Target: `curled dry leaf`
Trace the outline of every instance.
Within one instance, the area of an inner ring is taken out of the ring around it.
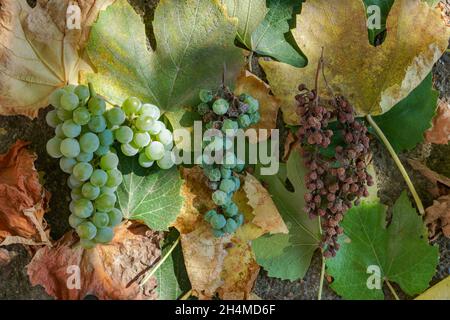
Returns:
[[[441,229],[444,235],[448,238],[450,238],[450,195],[445,195],[433,201],[433,205],[429,207],[425,210],[425,223],[428,227],[430,231],[430,237],[432,238],[436,236],[438,229]]]
[[[21,114],[34,118],[39,109],[48,105],[48,97],[56,88],[61,87],[68,83],[77,83],[80,70],[92,70],[83,59],[83,53],[91,26],[97,17],[99,11],[115,0],[78,0],[77,3],[81,11],[80,28],[69,29],[66,25],[67,10],[70,0],[38,0],[36,5],[33,9],[28,5],[26,0],[0,0],[0,62],[0,114],[5,115]]]
[[[203,215],[206,211],[215,207],[211,199],[211,192],[204,182],[204,176],[200,167],[194,167],[190,169],[183,168],[182,176],[185,180],[182,191],[185,202],[180,215],[174,225],[181,233],[181,240],[186,267],[192,287],[193,294],[201,299],[209,299],[216,293],[223,299],[248,299],[259,270],[251,245],[250,241],[267,232],[276,232],[285,231],[286,226],[279,215],[268,194],[254,177],[246,178],[244,186],[250,183],[247,189],[258,193],[250,195],[253,200],[249,201],[245,192],[245,187],[236,193],[234,200],[244,214],[246,222],[236,233],[233,237],[228,236],[220,238],[214,238],[210,227],[203,219]],[[248,204],[249,202],[260,211],[255,210]]]
[[[9,251],[5,249],[1,248],[0,249],[0,267],[4,266],[9,264],[13,258],[17,255],[17,253],[13,251]]]
[[[50,193],[43,188],[39,181],[39,176],[34,166],[34,162],[37,158],[36,154],[25,147],[30,143],[18,140],[6,154],[0,155],[0,245],[7,245],[15,243],[20,243],[29,245],[46,244],[50,244],[47,233],[46,224],[43,218],[44,214],[48,209],[48,205]]]
[[[148,268],[156,262],[161,253],[159,245],[162,238],[161,233],[151,231],[146,226],[129,222],[124,222],[115,229],[114,239],[108,245],[98,245],[92,249],[86,250],[77,245],[78,239],[72,231],[66,234],[51,248],[45,247],[38,250],[27,268],[31,284],[43,286],[48,294],[58,299],[82,299],[89,294],[94,295],[100,299],[157,299],[155,290],[157,283],[155,278],[150,279],[143,287],[138,285],[140,278]]]
[[[244,93],[250,94],[260,102],[260,110],[261,118],[257,125],[250,127],[256,129],[265,129],[270,131],[269,135],[258,132],[258,137],[253,136],[249,136],[250,143],[256,143],[259,141],[266,141],[270,136],[271,130],[276,128],[277,116],[280,105],[279,100],[270,93],[270,87],[264,82],[252,73],[246,71],[241,73],[237,80],[235,92],[238,95]]]
[[[438,105],[437,113],[433,120],[433,124],[432,128],[425,132],[425,137],[427,142],[438,144],[447,144],[450,139],[450,104],[443,100],[439,100]]]
[[[328,83],[335,93],[340,93],[346,96],[360,115],[376,115],[386,112],[418,86],[428,74],[435,63],[447,48],[450,30],[442,20],[440,9],[431,7],[422,0],[398,0],[394,2],[387,20],[387,38],[381,46],[373,47],[367,39],[367,27],[364,3],[359,0],[331,1],[324,0],[311,0],[303,3],[301,15],[297,15],[296,27],[293,31],[295,40],[308,59],[308,65],[304,68],[297,68],[278,62],[260,60],[275,96],[281,99],[283,115],[287,124],[298,124],[295,97],[298,85],[303,82],[310,88],[314,88],[317,65],[324,48],[325,74]],[[320,77],[319,89],[323,95],[329,94],[330,90],[323,79]],[[411,32],[411,30],[420,30],[420,32]]]

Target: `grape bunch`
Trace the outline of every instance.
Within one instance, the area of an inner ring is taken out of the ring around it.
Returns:
[[[111,241],[114,235],[113,228],[122,221],[122,212],[115,207],[116,201],[115,191],[122,181],[122,174],[117,168],[119,159],[112,147],[114,140],[113,127],[118,118],[112,117],[110,112],[120,114],[114,109],[106,111],[106,102],[92,91],[94,90],[83,85],[77,86],[69,85],[55,91],[50,98],[50,103],[56,108],[46,114],[47,124],[55,129],[55,136],[48,141],[46,147],[48,153],[51,157],[60,159],[59,163],[61,170],[70,175],[67,182],[71,190],[71,197],[69,223],[76,231],[81,240],[81,245],[85,248],[92,248],[97,243],[107,243]]]
[[[196,109],[201,116],[206,129],[216,129],[221,131],[223,135],[212,137],[203,141],[203,151],[221,153],[223,161],[218,164],[207,160],[203,154],[200,163],[207,180],[207,186],[213,191],[212,198],[217,207],[204,215],[204,219],[211,225],[213,233],[217,238],[234,232],[244,223],[244,217],[232,199],[233,195],[240,187],[240,180],[239,175],[245,168],[245,163],[236,157],[232,140],[239,129],[244,129],[259,122],[260,118],[259,107],[259,102],[247,93],[236,97],[227,87],[223,86],[215,93],[208,90],[200,90],[199,95],[201,102]]]
[[[127,156],[134,156],[139,154],[139,163],[142,167],[147,168],[151,167],[155,162],[162,169],[168,169],[172,167],[174,163],[171,151],[173,147],[173,136],[171,131],[167,129],[164,123],[159,120],[161,114],[160,110],[157,106],[150,104],[142,104],[138,98],[130,97],[122,103],[122,109],[117,109],[112,115],[113,109],[108,111],[107,118],[112,120],[119,119],[119,114],[123,109],[124,115],[120,114],[121,124],[117,123],[118,127],[114,130],[115,138],[121,145],[120,147],[123,154]]]
[[[324,248],[324,257],[330,257],[335,256],[338,249],[337,236],[343,233],[343,229],[339,225],[347,211],[354,205],[358,205],[362,197],[367,197],[369,193],[367,187],[373,185],[373,178],[367,171],[367,165],[370,159],[369,138],[367,134],[367,129],[363,122],[356,119],[354,109],[344,97],[338,96],[330,100],[321,100],[314,90],[310,91],[303,85],[299,86],[300,93],[296,97],[298,105],[297,111],[300,117],[300,126],[297,134],[303,148],[305,164],[309,171],[305,178],[305,183],[308,191],[304,197],[306,204],[305,210],[311,217],[320,216],[323,233],[322,244]],[[343,143],[335,147],[333,158],[328,158],[320,153],[320,148],[329,148],[334,132],[328,128],[330,121],[337,119],[338,128],[343,138]]]

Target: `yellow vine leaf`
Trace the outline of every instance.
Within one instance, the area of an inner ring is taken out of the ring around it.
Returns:
[[[98,13],[115,0],[81,0],[77,1],[80,12],[80,23],[81,29],[69,29],[66,25],[66,16],[69,0],[39,0],[34,8],[30,7],[25,0],[0,0],[0,115],[10,115],[21,114],[32,118],[36,117],[39,109],[48,105],[48,98],[55,89],[70,83],[78,83],[79,70],[92,70],[83,58],[83,54],[90,28],[97,17]]]
[[[310,0],[303,4],[301,14],[297,16],[296,28],[293,32],[295,40],[308,59],[308,65],[304,68],[296,68],[286,64],[259,59],[266,74],[272,89],[276,96],[281,99],[285,122],[292,125],[298,124],[298,117],[295,112],[296,106],[294,97],[298,92],[297,88],[300,83],[305,83],[310,89],[314,88],[317,67],[323,48],[325,63],[325,75],[329,86],[328,88],[321,74],[319,78],[319,92],[327,96],[331,91],[345,95],[354,106],[359,115],[375,115],[384,113],[409,94],[429,73],[434,64],[447,48],[450,30],[443,22],[439,8],[432,8],[422,0],[396,0],[387,19],[387,36],[383,44],[377,47],[372,46],[368,40],[365,10],[363,2],[359,0],[330,1],[326,0]]]
[[[450,276],[446,276],[448,277],[444,279],[432,287],[427,290],[416,298],[414,299],[417,300],[450,300]]]

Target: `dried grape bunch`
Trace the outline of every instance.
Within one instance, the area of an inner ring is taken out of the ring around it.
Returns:
[[[304,196],[306,204],[304,209],[311,217],[320,216],[323,233],[322,245],[325,258],[334,256],[339,248],[337,237],[344,232],[339,225],[347,211],[354,205],[358,205],[361,198],[368,196],[367,186],[373,185],[373,179],[367,171],[367,165],[371,157],[369,146],[369,139],[366,126],[363,122],[356,119],[354,109],[344,97],[338,96],[331,100],[323,100],[318,97],[315,90],[310,91],[303,85],[299,86],[300,93],[296,97],[298,104],[297,112],[300,117],[300,126],[297,134],[303,148],[305,164],[309,171],[305,178],[305,183],[308,191]],[[319,150],[330,147],[334,132],[329,129],[329,124],[332,120],[336,120],[338,129],[342,135],[343,139],[342,145],[337,145],[334,150],[334,156],[330,158],[323,155]]]
[[[209,211],[204,215],[204,219],[211,225],[213,233],[216,237],[234,233],[243,223],[244,217],[232,199],[233,195],[240,187],[239,173],[245,169],[245,163],[236,157],[233,141],[238,130],[246,128],[260,121],[259,102],[249,94],[242,94],[238,97],[225,86],[221,86],[218,91],[214,93],[208,90],[201,90],[199,96],[202,102],[198,105],[197,110],[203,119],[206,129],[218,129],[222,134],[211,137],[203,141],[203,152],[201,161],[197,161],[201,166],[207,179],[206,184],[212,191],[212,200],[218,207]],[[212,163],[206,160],[205,151],[222,154],[223,163]]]

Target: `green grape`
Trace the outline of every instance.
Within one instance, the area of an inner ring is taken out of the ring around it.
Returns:
[[[149,159],[148,158],[145,153],[146,152],[141,152],[139,155],[138,161],[141,167],[146,168],[150,168],[154,163],[154,161]]]
[[[154,124],[148,131],[150,135],[154,135],[154,136],[159,134],[162,130],[166,129],[165,124],[163,122],[159,121],[155,121]]]
[[[148,116],[141,116],[137,118],[135,124],[137,129],[141,130],[142,131],[148,131],[154,126],[156,121],[152,118]]]
[[[171,132],[167,129],[162,129],[157,136],[158,141],[159,141],[164,145],[168,145],[173,142],[173,136]]]
[[[213,136],[211,140],[207,146],[204,148],[207,150],[219,151],[223,149],[223,138],[218,136]]]
[[[161,142],[157,141],[152,141],[145,149],[145,153],[148,159],[149,158],[151,160],[159,160],[163,158],[165,153],[165,149],[163,144]]]
[[[115,191],[116,193],[118,187],[117,186],[115,187],[108,187],[104,186],[102,187],[101,188],[101,193],[104,194],[115,194]]]
[[[69,223],[70,226],[75,229],[76,227],[85,221],[85,219],[79,217],[73,214],[71,214],[68,219]]]
[[[95,212],[91,218],[91,220],[97,228],[100,228],[107,227],[109,223],[109,217],[107,213],[103,212]]]
[[[67,138],[63,140],[62,141],[60,147],[61,152],[65,157],[70,158],[75,158],[79,155],[80,151],[80,146],[77,140],[72,138]]]
[[[123,179],[122,173],[117,169],[113,169],[106,172],[108,177],[105,186],[110,188],[119,186],[122,183]]]
[[[261,116],[259,112],[255,112],[250,114],[249,115],[251,124],[257,124],[260,120]]]
[[[227,151],[231,151],[229,150],[233,149],[234,145],[234,141],[232,139],[225,137],[224,140],[224,150]]]
[[[58,116],[56,110],[50,110],[46,115],[46,122],[50,127],[54,128],[58,127],[56,126],[61,123],[61,121]]]
[[[105,171],[117,168],[119,162],[119,158],[118,157],[115,153],[111,152],[108,153],[101,157],[100,161],[100,165],[101,169],[105,170]]]
[[[83,182],[77,179],[72,173],[69,177],[67,181],[68,186],[72,189],[79,188],[83,185]]]
[[[114,135],[112,131],[108,129],[105,129],[104,131],[98,134],[98,137],[101,145],[108,146],[112,145],[114,142]]]
[[[105,115],[108,122],[109,123],[114,126],[117,125],[117,126],[122,125],[125,121],[126,117],[124,112],[123,112],[121,108],[117,107],[115,107],[107,111]]]
[[[66,137],[63,132],[62,129],[62,123],[61,123],[57,125],[55,129],[55,136],[62,139],[66,138]]]
[[[229,103],[225,99],[219,98],[221,99],[217,99],[213,104],[212,108],[215,114],[219,115],[223,115],[227,113],[229,107]]]
[[[163,158],[157,160],[157,164],[161,169],[166,170],[167,170],[174,166],[175,163],[174,162],[173,155],[171,151],[165,151]]]
[[[64,110],[66,109],[59,108],[58,110],[57,108],[57,113],[58,117],[61,121],[65,121],[66,120],[72,119],[72,112],[70,111]]]
[[[98,211],[107,212],[111,211],[114,207],[117,199],[115,195],[113,194],[101,194],[95,201],[95,207]]]
[[[216,210],[209,210],[204,216],[205,221],[210,222],[212,217],[216,216],[218,214]]]
[[[246,114],[243,114],[238,117],[238,122],[241,128],[247,128],[251,123],[250,117]]]
[[[93,249],[96,245],[96,243],[94,241],[85,239],[80,239],[80,243],[81,247],[87,250],[89,249]]]
[[[236,231],[237,227],[238,227],[236,221],[230,218],[228,218],[226,222],[226,224],[223,228],[223,230],[225,233],[232,234]]]
[[[215,182],[216,182],[220,181],[221,177],[221,174],[220,169],[216,168],[212,168],[211,170],[207,170],[206,174],[209,180]]]
[[[89,111],[92,115],[98,116],[103,115],[103,114],[106,110],[106,104],[104,100],[98,97],[91,97],[91,98],[88,103],[88,107]]]
[[[115,137],[117,140],[119,142],[123,144],[130,143],[133,139],[133,131],[130,127],[126,126],[122,126],[120,127],[114,131]]]
[[[131,144],[122,144],[121,146],[121,150],[124,155],[130,157],[136,155],[139,151],[139,149],[138,148],[134,148]]]
[[[150,135],[146,132],[137,132],[136,134],[135,132],[133,139],[133,143],[140,148],[142,148],[146,146],[150,143],[151,139]]]
[[[237,215],[232,218],[236,221],[237,227],[240,227],[244,222],[244,217],[242,213],[241,213]]]
[[[62,171],[66,173],[71,174],[74,166],[78,163],[77,162],[76,160],[72,158],[63,157],[61,158],[60,159],[59,164]]]
[[[208,122],[207,124],[206,122],[205,128],[208,129],[212,129],[213,125],[213,122]]]
[[[223,160],[223,167],[229,169],[233,169],[236,165],[236,158],[233,152],[227,152]]]
[[[146,116],[150,117],[155,120],[159,119],[160,115],[160,109],[156,106],[152,104],[143,104],[139,112],[140,115],[142,116]]]
[[[237,215],[239,210],[237,205],[233,202],[230,202],[229,204],[223,207],[223,210],[224,212],[227,217],[233,217]]]
[[[226,224],[226,220],[224,216],[220,214],[214,215],[216,216],[211,217],[210,222],[211,226],[215,229],[222,229]]]
[[[242,160],[238,159],[237,158],[237,163],[234,169],[233,170],[233,171],[238,172],[238,173],[243,171],[245,168],[245,164]]]
[[[106,128],[106,121],[104,117],[100,115],[95,115],[97,116],[92,116],[88,124],[89,129],[93,132],[98,133],[99,133],[105,130]]]
[[[88,221],[86,221],[77,226],[76,231],[78,235],[81,239],[91,240],[96,236],[97,230],[97,229],[93,223]]]
[[[164,145],[166,151],[172,151],[174,145],[173,142],[169,142],[171,143]]]
[[[199,96],[200,100],[204,103],[208,103],[208,102],[212,101],[213,97],[213,95],[212,91],[203,89],[199,91]]]
[[[60,88],[60,89],[55,90],[50,96],[49,99],[49,104],[56,108],[61,108],[61,97],[66,91]]]
[[[84,152],[88,153],[92,153],[96,151],[100,145],[100,143],[99,139],[97,135],[91,132],[90,132],[83,134],[80,138],[79,142],[81,150]]]
[[[91,184],[98,187],[102,187],[105,185],[108,178],[108,177],[107,173],[103,170],[99,169],[95,169],[92,174],[90,180]]]
[[[49,140],[48,141],[46,145],[46,150],[49,155],[53,158],[59,158],[63,156],[63,155],[61,152],[61,144],[63,140],[57,137],[54,137]]]
[[[89,112],[87,108],[83,107],[78,107],[78,108],[74,110],[72,115],[73,119],[74,122],[79,125],[84,125],[88,124],[91,118],[91,114]]]
[[[68,84],[70,85],[67,85],[62,89],[66,92],[73,93],[76,88],[76,85],[72,84]]]
[[[79,100],[83,102],[83,103],[86,102],[90,95],[90,92],[88,87],[84,85],[80,85],[75,88],[74,93],[78,96]]]
[[[73,204],[73,209],[72,213],[76,215],[77,217],[82,218],[87,218],[91,216],[94,210],[94,208],[92,202],[86,199],[82,198],[83,199],[79,199],[72,202]]]
[[[212,195],[212,199],[215,204],[219,206],[222,206],[228,204],[229,200],[228,194],[221,190],[215,190]]]
[[[197,112],[202,116],[206,114],[211,110],[208,104],[203,102],[201,103],[197,106]]]
[[[122,213],[119,209],[115,208],[113,208],[109,213],[108,211],[109,221],[109,227],[114,227],[116,226],[122,221],[123,217]]]
[[[95,151],[95,155],[99,156],[100,157],[105,155],[110,151],[110,147],[106,146],[100,145],[98,149]]]
[[[89,200],[94,200],[99,196],[100,192],[100,188],[91,184],[90,182],[86,182],[82,187],[81,191],[84,198],[85,198]]]
[[[114,236],[114,233],[112,228],[106,227],[104,228],[99,228],[97,231],[97,233],[94,239],[95,242],[100,243],[106,243],[111,242]]]
[[[73,176],[80,181],[87,181],[90,177],[92,175],[93,169],[92,165],[90,163],[82,162],[78,162],[73,168]]]
[[[234,176],[230,178],[234,181],[235,185],[235,191],[237,191],[240,187],[240,179],[237,177]]]
[[[67,120],[63,123],[62,128],[62,130],[65,136],[69,138],[74,138],[78,136],[81,132],[81,126],[77,124],[72,120]]]
[[[77,95],[71,92],[66,92],[62,94],[61,99],[61,106],[64,110],[71,111],[72,111],[78,107],[80,101]]]
[[[226,193],[230,193],[234,191],[235,191],[235,186],[236,188],[235,182],[231,179],[223,179],[220,183],[219,189],[225,192]]]
[[[229,169],[221,167],[220,170],[222,180],[223,179],[227,179],[231,177],[232,173],[233,172]]]
[[[81,189],[82,188],[75,188],[71,190],[71,199],[73,200],[77,200],[82,198]]]
[[[223,237],[225,234],[222,230],[214,229],[212,229],[212,231],[213,235],[217,238]]]
[[[248,109],[247,113],[249,113],[249,114],[257,112],[259,109],[259,104],[258,100],[257,100],[251,96],[250,95],[246,95],[244,100],[243,102],[248,105]]]
[[[122,109],[125,113],[126,115],[130,116],[139,112],[141,108],[141,102],[138,98],[134,97],[128,97],[130,98],[126,99],[122,105]]]
[[[76,158],[77,161],[82,162],[90,162],[93,158],[94,154],[92,153],[80,152],[80,153]]]
[[[222,130],[223,132],[229,136],[235,136],[239,128],[239,124],[235,121],[230,119],[226,119],[223,121]]]

